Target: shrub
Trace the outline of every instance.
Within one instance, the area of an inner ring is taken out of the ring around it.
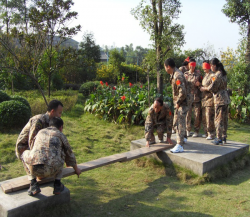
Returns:
[[[4,101],[6,101],[10,100],[10,99],[9,95],[4,92],[0,90],[0,103]]]
[[[2,130],[14,128],[22,128],[28,121],[31,115],[30,109],[23,103],[19,101],[16,101],[13,100],[9,101],[5,101],[1,103],[0,104],[0,129]]]
[[[82,93],[84,97],[85,95],[86,97],[96,89],[97,89],[97,88],[100,83],[99,81],[90,81],[92,82],[87,82],[82,85],[81,86],[79,90],[79,93]]]
[[[67,83],[69,84],[64,84],[63,87],[64,90],[72,89],[73,90],[79,90],[81,85],[77,84],[73,84]]]
[[[21,102],[27,106],[30,110],[31,112],[31,108],[29,102],[24,98],[20,96],[16,95],[12,96],[11,96],[10,100],[20,101]]]
[[[61,90],[63,87],[63,81],[61,76],[57,73],[53,75],[52,78],[52,88],[56,90]]]

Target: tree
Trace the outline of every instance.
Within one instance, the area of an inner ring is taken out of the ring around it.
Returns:
[[[154,46],[156,58],[155,57],[156,62],[155,62],[157,74],[157,89],[158,93],[163,94],[163,76],[162,71],[164,70],[163,63],[166,56],[168,52],[176,47],[184,45],[184,39],[183,26],[179,24],[175,24],[173,20],[177,19],[181,11],[180,10],[181,4],[179,0],[150,0],[150,4],[146,4],[146,0],[142,0],[140,4],[135,8],[131,12],[137,20],[140,20],[140,24],[144,30],[150,34],[150,39],[154,42],[153,46]]]
[[[114,67],[117,72],[116,74],[121,77],[121,72],[120,67],[121,69],[121,63],[124,62],[125,62],[125,58],[124,58],[123,54],[116,49],[114,49],[110,51],[110,56],[109,63],[114,66]]]
[[[245,58],[247,64],[250,65],[250,4],[249,0],[226,0],[227,3],[223,6],[222,12],[228,17],[229,17],[231,22],[236,23],[237,23],[241,26],[247,26],[247,45],[246,49]]]
[[[43,72],[48,78],[48,95],[50,98],[50,90],[52,74],[59,70],[60,67],[63,67],[56,62],[58,61],[54,61],[56,53],[60,49],[61,45],[74,35],[80,31],[81,27],[80,25],[71,28],[67,27],[69,21],[76,19],[78,12],[71,12],[71,6],[74,4],[72,0],[43,0],[37,2],[30,10],[29,19],[30,17],[30,25],[38,31],[42,31],[46,33],[47,37],[46,38],[46,51],[45,49],[47,60],[48,64],[41,65]]]

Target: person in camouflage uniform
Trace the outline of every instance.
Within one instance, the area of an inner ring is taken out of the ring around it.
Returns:
[[[52,100],[49,104],[48,106],[47,113],[43,114],[35,115],[37,116],[32,117],[22,130],[18,137],[16,144],[16,148],[15,150],[17,158],[21,160],[22,153],[26,150],[30,150],[33,148],[32,146],[34,138],[40,130],[45,128],[49,126],[49,120],[54,117],[61,117],[62,112],[63,108],[63,104],[60,101],[56,100]],[[24,167],[27,173],[29,171],[25,164],[23,163]]]
[[[23,161],[26,165],[26,167],[30,170],[26,173],[28,174],[28,178],[31,182],[30,188],[28,191],[29,195],[33,196],[41,191],[35,177],[37,177],[40,179],[48,177],[55,177],[54,188],[53,194],[59,194],[64,189],[64,185],[60,181],[62,177],[62,173],[64,162],[67,164],[65,165],[73,167],[75,171],[78,176],[81,174],[81,170],[77,166],[75,156],[72,151],[71,147],[62,131],[63,127],[63,121],[60,117],[55,117],[50,120],[49,125],[51,125],[47,128],[40,130],[32,142],[32,150],[27,150],[23,152],[22,157]]]
[[[230,99],[227,90],[227,74],[222,63],[216,58],[213,58],[210,62],[212,71],[216,73],[211,77],[212,83],[207,87],[200,87],[201,91],[208,91],[212,92],[214,96],[215,114],[215,125],[217,138],[212,142],[217,145],[224,143],[226,143],[227,134],[228,120],[228,106],[230,102]]]
[[[145,123],[145,129],[146,147],[149,147],[150,144],[154,144],[155,142],[154,130],[156,127],[157,135],[158,133],[159,142],[163,143],[163,137],[165,132],[167,132],[167,138],[166,143],[172,144],[171,138],[172,122],[172,113],[168,105],[164,103],[162,99],[158,98],[156,98],[153,105],[150,107]]]
[[[30,149],[31,151],[32,147],[33,139],[39,131],[40,130],[49,126],[49,120],[54,117],[61,117],[62,112],[63,108],[63,104],[60,101],[56,100],[52,100],[49,104],[48,106],[47,113],[43,114],[35,115],[37,116],[32,117],[22,130],[18,137],[16,144],[16,156],[17,156],[19,160],[21,156],[24,151]]]
[[[186,73],[184,72],[189,71],[189,62],[191,58],[192,60],[192,57],[188,57],[184,60],[183,64],[179,69],[182,73]]]
[[[192,111],[194,108],[194,127],[195,133],[194,131],[193,137],[198,137],[199,129],[200,131],[201,117],[201,93],[198,87],[195,85],[196,81],[202,82],[202,77],[200,73],[196,71],[195,72],[196,63],[194,59],[190,59],[190,61],[189,66],[190,70],[184,73],[184,75],[186,79],[187,84],[188,102],[189,109],[186,118],[186,124],[187,136],[190,136],[191,127],[191,123]]]
[[[164,65],[165,69],[168,74],[170,74],[170,80],[172,87],[173,98],[173,102],[175,110],[173,125],[174,126],[176,130],[177,142],[176,146],[172,149],[170,151],[174,153],[182,152],[184,151],[183,146],[185,142],[186,128],[186,116],[188,109],[187,102],[187,98],[186,81],[183,74],[180,70],[175,67],[175,63],[173,59],[169,58],[170,59],[165,60]]]
[[[213,93],[209,91],[203,91],[202,94],[202,102],[201,100],[202,106],[202,120],[204,132],[205,133],[203,136],[204,138],[205,136],[207,140],[211,140],[214,139],[215,133],[214,117],[215,115],[214,106],[214,102]],[[205,73],[205,75],[201,84],[198,80],[196,83],[196,86],[200,87],[198,88],[204,87],[208,87],[212,82],[211,78],[215,75],[214,74],[211,70],[211,67],[208,60],[204,60],[202,66]]]

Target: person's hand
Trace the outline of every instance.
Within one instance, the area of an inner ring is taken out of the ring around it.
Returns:
[[[146,141],[146,147],[149,147],[149,141]]]
[[[81,171],[79,167],[76,167],[75,170],[75,172],[78,176],[79,179],[79,175],[81,174]]]
[[[200,91],[204,92],[202,91],[205,91],[205,89],[206,88],[202,87],[201,86]]]
[[[167,138],[166,143],[169,144],[173,144],[172,140],[169,138]]]
[[[179,109],[180,106],[177,104],[176,105],[176,109]]]

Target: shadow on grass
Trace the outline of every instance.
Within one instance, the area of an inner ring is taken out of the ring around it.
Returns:
[[[71,204],[57,209],[50,210],[50,212],[40,214],[40,216],[46,216],[46,214],[53,217],[54,216],[88,216],[99,217],[114,216],[125,217],[129,216],[138,217],[145,216],[143,217],[152,216],[156,217],[167,216],[196,216],[207,217],[212,215],[203,214],[199,212],[179,211],[180,209],[185,210],[189,207],[184,203],[189,199],[178,194],[172,194],[164,197],[160,195],[168,188],[178,191],[182,191],[190,187],[177,182],[179,181],[173,183],[169,181],[167,177],[163,177],[149,183],[147,188],[137,193],[133,193],[123,185],[124,190],[118,186],[110,186],[110,183],[107,183],[107,188],[103,188],[106,190],[100,190],[101,187],[92,179],[86,179],[84,186],[78,186],[71,190]],[[109,200],[110,197],[114,197],[115,194],[116,199]],[[161,206],[166,208],[159,207]],[[102,202],[107,201],[109,202]]]

